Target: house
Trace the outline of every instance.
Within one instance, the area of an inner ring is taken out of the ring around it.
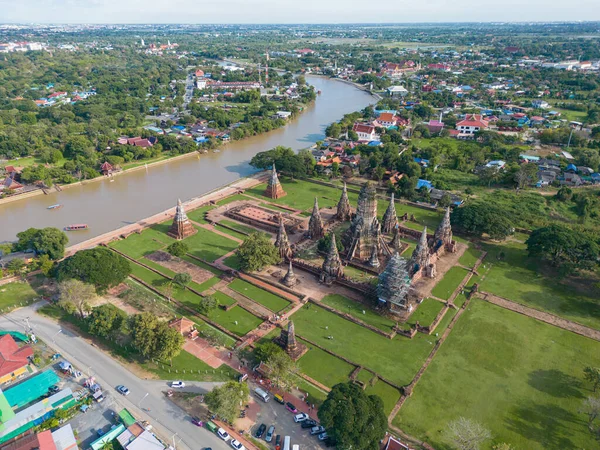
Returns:
[[[496,170],[500,170],[504,168],[507,162],[500,160],[489,161],[485,166],[487,168],[495,168]]]
[[[489,123],[486,119],[485,121],[482,116],[478,114],[467,114],[464,120],[459,121],[456,125],[456,129],[462,134],[467,135],[472,135],[476,133],[489,127]]]
[[[430,192],[430,197],[433,202],[439,202],[442,198],[447,192],[443,190],[433,188]],[[457,195],[450,193],[448,193],[449,196],[453,206],[459,206],[464,202],[462,198]]]
[[[174,320],[169,323],[169,327],[174,329],[178,331],[182,336],[186,336],[190,334],[195,328],[195,323],[192,321],[184,317]]]
[[[583,181],[581,177],[576,173],[565,172],[562,177],[561,176],[558,180],[561,185],[575,186],[579,186],[583,184]]]
[[[427,180],[419,179],[418,180],[416,187],[417,190],[424,188],[428,191],[431,191],[433,188],[433,186],[431,182]]]
[[[357,133],[359,141],[375,141],[380,139],[380,137],[375,131],[375,126],[369,124],[365,124],[355,123],[353,127],[353,131]]]
[[[407,95],[408,94],[408,90],[402,86],[398,85],[394,85],[396,86],[391,86],[387,88],[388,95],[392,97],[396,97],[398,96],[403,97]]]
[[[200,77],[204,77],[204,71],[200,69],[197,69],[195,72],[195,76],[199,78]]]
[[[425,123],[425,125],[431,134],[438,134],[444,129],[445,125],[444,123],[438,120],[430,120],[429,122]]]
[[[52,438],[56,447],[56,450],[77,450],[79,449],[71,424],[66,424],[66,425],[52,432]]]
[[[24,187],[24,186],[18,182],[12,177],[9,176],[4,180],[0,186],[0,190],[21,191]]]
[[[385,112],[380,114],[378,118],[373,122],[373,125],[385,128],[390,128],[388,127],[396,126],[398,123],[398,117],[396,116],[392,113]]]
[[[406,72],[410,71],[419,70],[421,67],[420,63],[418,64],[411,60],[410,60],[399,63],[384,63],[382,67],[382,72],[386,75],[392,78],[397,78],[402,76]]]
[[[27,373],[27,368],[30,363],[29,358],[33,356],[33,350],[29,345],[25,345],[20,348],[10,334],[7,334],[0,337],[0,384],[12,381]]]
[[[35,434],[25,436],[3,447],[3,450],[58,450],[53,439],[53,433],[49,430],[47,430],[42,432]]]
[[[549,103],[543,100],[542,100],[537,99],[532,101],[532,107],[538,109],[546,109],[550,107]]]
[[[103,175],[110,175],[114,169],[114,168],[111,164],[106,161],[106,162],[103,163],[100,168]]]
[[[553,183],[556,179],[558,174],[556,171],[548,170],[539,170],[537,174],[538,180],[536,184],[537,187],[542,187],[547,186]]]
[[[202,77],[196,80],[196,85],[197,89],[202,90],[206,88],[207,84],[207,79]]]
[[[384,450],[412,450],[409,446],[403,443],[398,439],[390,435],[387,442],[385,447]]]

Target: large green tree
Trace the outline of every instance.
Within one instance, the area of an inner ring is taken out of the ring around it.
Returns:
[[[276,248],[270,240],[268,236],[263,233],[251,233],[238,248],[237,254],[240,260],[241,269],[248,272],[258,271],[268,265],[279,263],[280,256]]]
[[[35,251],[37,255],[48,255],[49,259],[56,260],[61,259],[64,255],[65,247],[68,242],[68,238],[64,232],[56,228],[50,227],[39,229],[31,228],[16,234],[19,240],[16,244],[16,250],[26,250],[31,249]]]
[[[534,230],[526,242],[529,256],[542,258],[548,260],[553,266],[557,267],[565,274],[569,274],[581,269],[588,270],[594,268],[597,264],[599,253],[599,248],[595,241],[590,236],[562,225],[554,224],[552,225]]]
[[[126,317],[126,313],[117,307],[109,303],[93,308],[88,318],[88,325],[90,333],[103,337],[109,337],[114,332],[120,329],[123,324]]]
[[[156,339],[156,331],[158,324],[158,319],[154,314],[147,312],[135,315],[130,318],[129,325],[131,332],[132,341],[133,345],[144,357],[151,357],[155,349]]]
[[[179,355],[180,352],[185,341],[184,337],[175,329],[168,326],[167,322],[159,322],[159,323],[155,330],[155,340],[153,353],[153,357],[163,361],[168,360],[172,362],[172,359]]]
[[[269,378],[273,381],[274,385],[286,391],[290,391],[292,387],[297,381],[296,376],[299,370],[297,363],[290,358],[288,354],[283,351],[279,352],[276,352],[269,356],[266,363],[270,370]]]
[[[67,279],[60,282],[58,286],[59,296],[59,305],[68,312],[71,313],[77,312],[82,318],[91,310],[90,302],[96,297],[96,292],[94,286],[75,279]]]
[[[382,399],[374,395],[368,395],[357,385],[350,382],[336,384],[329,393],[326,400],[319,409],[318,414],[321,423],[327,430],[328,435],[332,437],[337,444],[338,448],[351,448],[355,450],[374,450],[379,449],[379,441],[384,437],[387,427],[387,419],[383,407]]]
[[[220,386],[213,388],[213,390],[205,395],[204,399],[210,411],[231,424],[237,417],[241,406],[248,400],[249,390],[248,384],[231,381]]]
[[[459,208],[455,208],[451,216],[452,225],[458,231],[480,237],[484,234],[488,234],[491,239],[502,240],[514,233],[514,228],[506,212],[497,206],[484,203],[473,203]]]
[[[124,281],[131,272],[131,268],[129,262],[120,255],[104,247],[97,247],[92,249],[80,251],[59,263],[56,269],[56,277],[59,282],[68,279],[74,278],[94,285],[99,293],[103,293],[109,288],[115,286]]]

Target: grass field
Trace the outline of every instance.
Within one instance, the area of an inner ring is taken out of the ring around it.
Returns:
[[[387,378],[399,384],[408,384],[421,366],[435,342],[435,338],[419,333],[412,339],[398,336],[391,340],[329,312],[315,305],[308,304],[292,316],[295,326],[297,335],[307,338],[330,350]],[[333,340],[327,337],[333,335]]]
[[[480,291],[489,292],[536,309],[543,310],[596,329],[600,329],[600,290],[590,279],[562,280],[558,277],[544,276],[538,272],[539,266],[538,262],[527,257],[525,245],[514,242],[510,242],[502,245],[496,245],[490,244],[485,246],[488,255],[479,271],[483,278],[480,284]],[[501,251],[505,254],[500,261],[497,257]]]
[[[156,363],[150,362],[142,364],[142,367],[158,376],[161,380],[168,380],[179,379],[188,381],[225,381],[236,380],[239,375],[239,373],[230,367],[224,364],[218,368],[214,369],[188,352],[182,350],[180,354],[172,360],[172,367],[169,361]]]
[[[35,290],[41,283],[42,279],[37,277],[33,277],[30,282],[25,282],[19,281],[10,283],[0,286],[0,309],[20,305],[20,303],[30,302],[41,295]]]
[[[380,397],[383,401],[384,405],[384,410],[387,416],[391,413],[395,405],[399,399],[401,394],[397,389],[382,381],[378,379],[374,386],[368,385],[364,392],[368,395],[376,395]]]
[[[219,291],[216,291],[213,295],[219,302],[221,305],[225,305],[228,306],[233,304],[237,302],[232,298],[225,294]]]
[[[395,322],[379,314],[367,306],[347,298],[338,294],[331,294],[326,296],[322,300],[323,303],[336,309],[341,312],[347,313],[365,322],[386,332],[390,332],[395,323]]]
[[[109,246],[125,254],[134,259],[138,260],[144,256],[152,253],[165,247],[165,244],[156,240],[152,233],[144,232],[140,234],[134,234],[124,239],[111,242]]]
[[[323,403],[327,397],[327,393],[323,391],[319,388],[299,377],[298,378],[297,385],[300,390],[308,394],[308,400],[312,405],[313,403],[317,409]]]
[[[460,267],[452,267],[436,285],[432,290],[432,295],[439,298],[444,300],[448,300],[453,292],[460,284],[467,274],[466,270]]]
[[[278,296],[257,287],[247,282],[240,279],[236,279],[228,285],[229,288],[247,297],[264,306],[274,312],[278,312],[287,307],[290,302]]]
[[[216,207],[213,205],[205,205],[187,213],[188,218],[193,221],[202,224],[206,224],[209,222],[205,220],[205,214]]]
[[[237,242],[202,228],[197,228],[199,232],[181,241],[188,245],[190,249],[189,253],[196,257],[207,261],[212,262],[238,247]]]
[[[260,325],[263,321],[261,319],[255,316],[238,306],[236,306],[227,311],[218,308],[210,312],[208,316],[211,320],[226,328],[239,336],[243,336]]]
[[[476,420],[491,430],[494,439],[483,446],[489,449],[493,443],[507,442],[520,449],[535,449],[596,448],[597,444],[586,426],[586,416],[578,412],[583,400],[592,394],[591,385],[583,380],[583,368],[588,365],[600,367],[600,343],[479,300],[473,300],[438,353],[393,423],[408,433],[426,440],[436,448],[448,448],[442,432],[450,421],[462,416]]]
[[[241,266],[240,264],[240,260],[236,253],[223,260],[223,261],[226,266],[236,270],[239,270]]]
[[[472,268],[480,257],[482,253],[481,251],[470,246],[465,252],[459,259],[459,263],[466,267]]]
[[[443,303],[437,300],[429,298],[426,298],[417,308],[415,312],[411,315],[407,322],[412,325],[418,321],[421,326],[429,326],[433,321],[437,315],[442,309],[444,307]]]
[[[238,231],[242,233],[250,234],[258,231],[255,228],[245,225],[239,223],[231,220],[224,219],[219,222]]]
[[[298,362],[303,373],[328,387],[332,387],[336,384],[348,381],[348,379],[355,367],[338,358],[327,353],[319,348],[313,347],[308,343],[304,342],[310,349],[306,354],[302,356]]]

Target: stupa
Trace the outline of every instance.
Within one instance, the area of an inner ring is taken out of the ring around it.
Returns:
[[[394,194],[392,192],[389,205],[384,215],[383,220],[382,231],[385,233],[391,233],[395,228],[398,224],[398,221],[395,206]]]
[[[168,231],[167,234],[172,237],[178,240],[182,240],[197,233],[198,230],[194,227],[188,218],[185,212],[184,208],[180,199],[179,199],[177,204],[176,211],[173,222]]]
[[[379,275],[379,279],[377,287],[377,295],[380,302],[385,304],[388,309],[393,310],[406,311],[409,307],[408,299],[410,288],[410,277],[406,260],[396,252],[390,259],[383,272]]]
[[[308,228],[308,234],[309,238],[314,240],[322,238],[324,235],[324,227],[322,219],[320,214],[317,197],[315,197],[314,207],[309,221]]]
[[[292,287],[299,283],[293,271],[292,261],[290,259],[289,263],[289,267],[287,272],[283,279],[281,280],[282,284],[283,284],[288,287]]]
[[[275,166],[275,164],[273,164],[271,175],[268,182],[266,190],[264,195],[269,198],[273,199],[277,199],[282,197],[286,195],[286,193],[283,189],[278,178]]]
[[[305,345],[300,342],[298,342],[295,336],[295,330],[294,326],[293,321],[289,320],[287,327],[288,330],[282,329],[280,335],[272,340],[284,349],[291,359],[296,360],[298,359],[308,351],[308,349]]]
[[[320,281],[329,284],[335,279],[343,277],[343,268],[341,260],[338,253],[335,235],[333,232],[331,235],[330,247],[322,265],[320,277]]]
[[[339,201],[337,207],[336,219],[340,221],[347,221],[351,219],[352,213],[350,204],[347,193],[347,187],[345,182],[344,185],[343,190]]]
[[[283,219],[280,215],[279,220],[280,223],[277,236],[274,244],[278,249],[280,256],[284,261],[289,260],[292,256],[292,251],[287,234],[284,223]]]

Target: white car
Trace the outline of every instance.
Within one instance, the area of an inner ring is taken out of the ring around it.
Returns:
[[[305,413],[301,413],[294,416],[294,420],[297,424],[298,423],[302,422],[308,419],[310,417]]]
[[[218,436],[223,440],[225,441],[229,441],[231,438],[229,434],[222,428],[219,428],[217,431]]]
[[[183,388],[185,387],[185,383],[182,381],[174,381],[172,382],[171,383],[171,388]]]
[[[231,447],[232,447],[237,450],[245,450],[245,447],[238,441],[234,439],[230,442]]]

